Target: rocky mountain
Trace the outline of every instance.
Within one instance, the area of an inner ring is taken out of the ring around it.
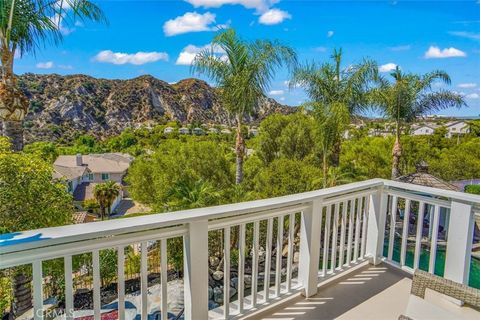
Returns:
[[[172,85],[149,75],[127,80],[117,80],[99,79],[84,75],[61,76],[56,74],[46,75],[26,74],[19,77],[19,84],[31,101],[31,108],[25,122],[25,137],[27,141],[50,140],[70,140],[77,132],[89,132],[100,138],[116,134],[129,127],[139,127],[143,125],[153,125],[171,120],[186,123],[198,122],[202,123],[233,124],[233,119],[222,106],[217,89],[210,87],[206,82],[196,79],[186,79]],[[292,113],[295,109],[278,103],[274,100],[266,97],[256,107],[252,115],[244,120],[248,123],[257,123],[268,115],[276,112],[283,113]]]

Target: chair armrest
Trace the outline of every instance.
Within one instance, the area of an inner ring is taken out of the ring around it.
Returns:
[[[423,299],[425,298],[425,293],[427,288],[461,301],[476,309],[480,309],[480,290],[440,277],[418,269],[416,269],[414,273],[412,284],[411,293]]]

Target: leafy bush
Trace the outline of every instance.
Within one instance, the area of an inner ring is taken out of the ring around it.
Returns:
[[[480,185],[466,185],[464,189],[465,192],[468,193],[480,195]]]

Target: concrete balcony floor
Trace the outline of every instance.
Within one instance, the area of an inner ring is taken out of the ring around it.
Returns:
[[[338,319],[346,320],[369,319],[385,320],[398,318],[400,314],[404,313],[407,305],[411,286],[411,276],[400,270],[385,264],[376,266],[370,265],[364,266],[320,287],[316,296],[309,298],[298,296],[260,313],[247,318],[250,319],[275,320],[300,320],[313,319],[317,320]]]

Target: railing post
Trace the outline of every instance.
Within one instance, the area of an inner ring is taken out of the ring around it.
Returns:
[[[188,232],[184,238],[184,293],[185,319],[208,319],[208,220],[196,221],[188,224]]]
[[[470,204],[468,204],[452,201],[450,212],[446,253],[445,270],[444,277],[459,283],[468,284],[472,246],[475,220],[474,222],[474,213]]]
[[[385,225],[387,205],[388,195],[383,191],[383,187],[379,187],[377,191],[369,196],[368,210],[367,215],[366,256],[370,259],[370,263],[376,265],[380,263],[382,258],[383,252],[384,241]]]
[[[318,280],[319,260],[321,236],[322,210],[320,200],[314,200],[311,207],[302,212],[301,218],[300,239],[299,279],[302,284],[304,292],[302,293],[307,297],[311,297],[317,293]]]

